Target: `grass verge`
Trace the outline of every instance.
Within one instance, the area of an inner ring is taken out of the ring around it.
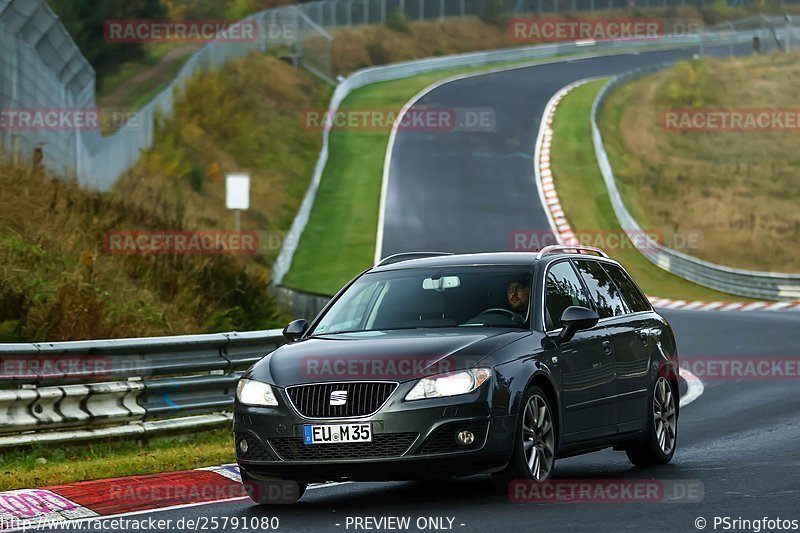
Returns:
[[[0,491],[56,485],[82,481],[183,470],[235,462],[231,433],[229,427],[187,435],[165,435],[142,440],[85,442],[59,445],[38,445],[28,448],[0,452]]]
[[[713,111],[715,116],[726,117],[725,111],[751,117],[747,110],[769,109],[782,120],[782,110],[795,110],[800,104],[800,94],[786,90],[788,80],[798,80],[800,52],[721,59],[707,58],[679,63],[667,70],[624,84],[612,92],[599,118],[606,146],[623,199],[631,212],[644,227],[659,228],[668,243],[671,236],[697,235],[697,245],[685,248],[673,246],[701,259],[737,268],[782,272],[797,272],[800,256],[800,213],[797,209],[800,193],[796,170],[800,164],[800,154],[797,150],[797,132],[788,127],[789,120],[771,123],[769,128],[750,126],[737,132],[720,120],[709,120],[707,131],[691,127]],[[681,120],[678,126],[678,117],[696,116],[696,120]],[[666,117],[672,116],[672,127],[667,128]]]
[[[557,108],[553,123],[554,134],[551,149],[551,166],[558,195],[567,219],[575,233],[619,235],[622,241],[619,250],[611,250],[611,255],[625,267],[648,295],[676,299],[714,301],[744,301],[748,299],[715,291],[685,280],[659,268],[636,251],[617,222],[596,160],[591,138],[590,112],[595,96],[607,80],[598,80],[574,89],[564,98]]]

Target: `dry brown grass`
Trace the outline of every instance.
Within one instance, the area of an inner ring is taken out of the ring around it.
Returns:
[[[265,296],[267,279],[237,258],[222,256],[187,256],[120,255],[108,253],[104,247],[104,237],[108,231],[119,229],[188,229],[167,203],[141,207],[123,196],[84,190],[76,184],[0,165],[0,189],[15,192],[0,212],[0,341],[50,341],[178,334],[278,326],[285,321],[275,313],[273,302]]]
[[[683,65],[619,88],[611,97],[601,117],[601,124],[618,181],[628,204],[642,225],[665,231],[702,231],[703,247],[691,252],[700,258],[735,267],[774,271],[797,272],[800,259],[800,181],[796,178],[800,164],[800,132],[670,132],[661,127],[662,110],[690,107],[677,93],[699,102],[699,108],[800,108],[800,53],[791,53],[722,60],[710,59]]]

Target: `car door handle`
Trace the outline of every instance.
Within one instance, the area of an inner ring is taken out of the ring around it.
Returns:
[[[602,344],[604,351],[605,355],[611,355],[612,351],[612,343],[609,341],[603,341]]]

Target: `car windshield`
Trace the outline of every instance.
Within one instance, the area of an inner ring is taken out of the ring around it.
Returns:
[[[423,269],[419,268],[366,274],[354,283],[331,307],[312,331],[311,335],[420,328],[477,327],[483,326],[511,328],[526,328],[529,322],[530,280],[530,269],[525,267],[502,267],[459,267]]]

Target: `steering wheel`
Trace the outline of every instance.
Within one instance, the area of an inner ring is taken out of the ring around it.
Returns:
[[[490,308],[481,312],[478,316],[489,314],[501,314],[506,316],[516,323],[520,325],[525,322],[524,318],[519,314],[515,312],[508,309],[502,308]]]

